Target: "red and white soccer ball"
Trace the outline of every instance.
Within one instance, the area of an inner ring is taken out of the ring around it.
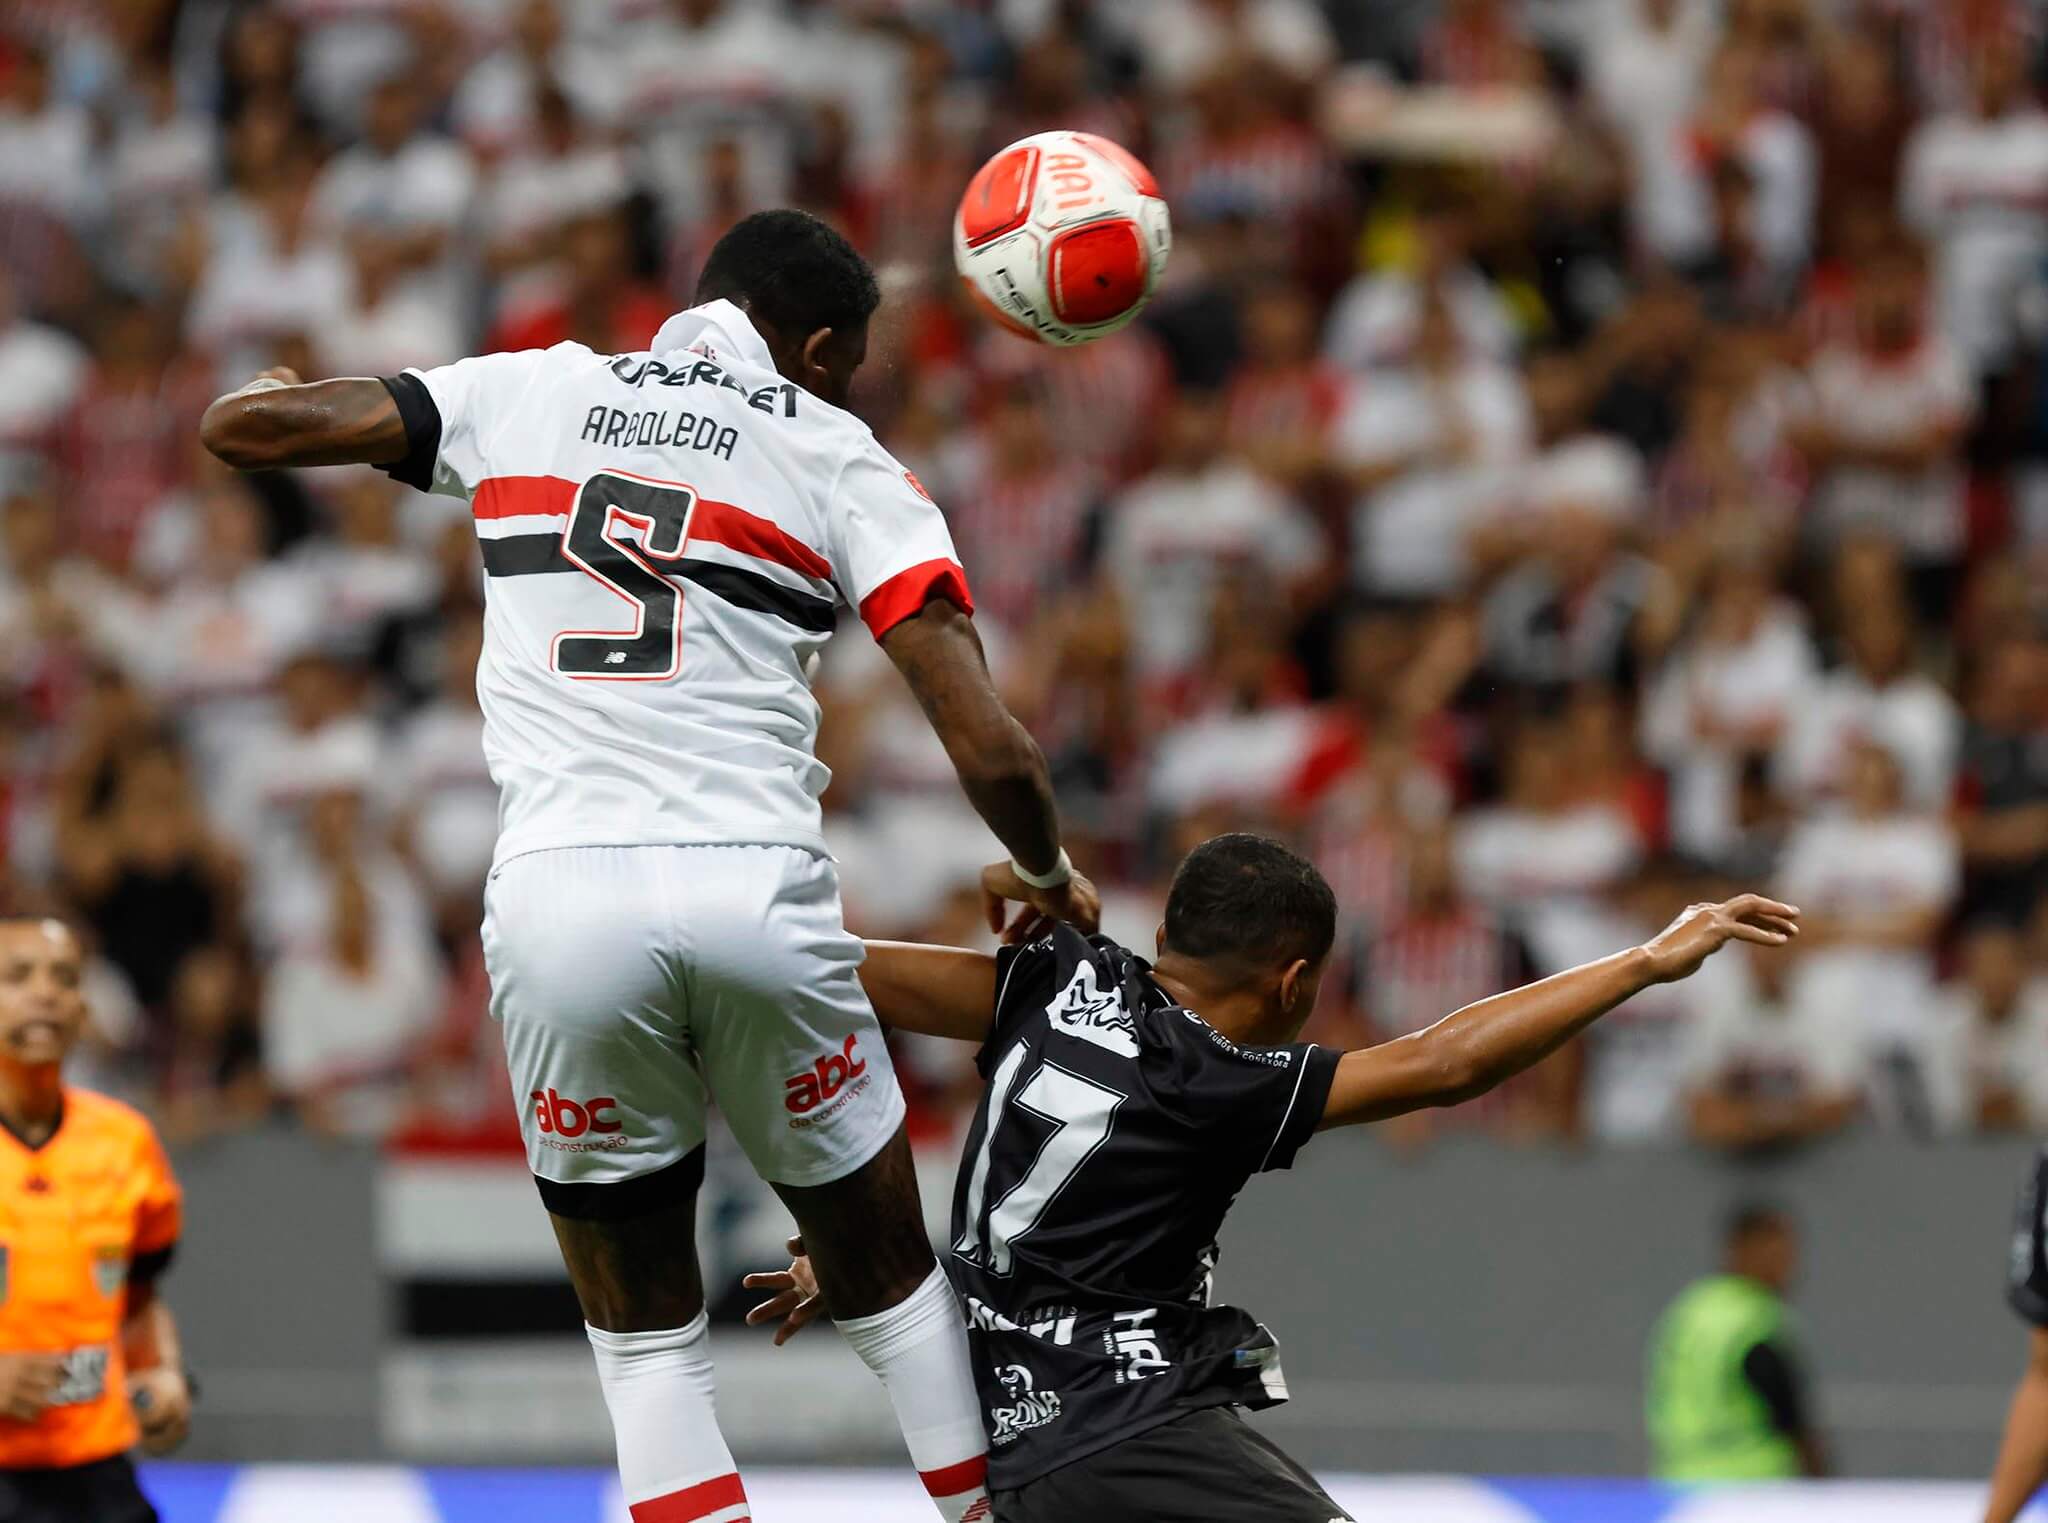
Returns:
[[[956,267],[971,291],[996,321],[1021,335],[1053,345],[1076,346],[1102,337],[1130,323],[1155,290],[1167,264],[1171,241],[1168,208],[1151,173],[1136,157],[1110,140],[1080,131],[1050,131],[1021,139],[995,154],[970,181],[956,214],[953,237]]]

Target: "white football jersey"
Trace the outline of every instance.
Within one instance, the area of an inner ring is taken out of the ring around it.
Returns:
[[[547,847],[638,844],[779,843],[823,851],[818,800],[830,774],[813,753],[819,713],[806,665],[832,634],[841,602],[855,607],[876,638],[938,596],[971,611],[969,593],[941,511],[861,421],[782,378],[757,330],[738,307],[720,300],[672,317],[649,352],[607,357],[578,344],[472,358],[411,374],[423,385],[441,419],[431,489],[470,500],[487,576],[485,639],[478,677],[486,756],[501,793],[496,860]],[[407,465],[415,482],[428,474],[424,459]]]

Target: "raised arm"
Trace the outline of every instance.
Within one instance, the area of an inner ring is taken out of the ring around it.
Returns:
[[[1777,947],[1797,935],[1797,909],[1750,894],[1722,903],[1692,905],[1648,943],[1464,1007],[1426,1029],[1379,1046],[1350,1052],[1342,1058],[1324,1110],[1323,1127],[1374,1121],[1426,1107],[1453,1105],[1476,1096],[1542,1060],[1613,1007],[1651,985],[1687,977],[1731,939]]]
[[[302,384],[290,369],[270,369],[247,386],[214,400],[202,418],[199,435],[208,450],[230,466],[245,470],[357,463],[387,465],[403,460],[408,452],[407,432],[395,399],[381,380],[361,378],[341,379]]]
[[[868,941],[860,979],[884,1027],[980,1043],[986,1040],[993,1024],[996,993],[996,958],[990,954],[956,948],[889,941]]]
[[[1077,873],[1060,881],[1065,861],[1048,765],[1039,747],[997,694],[970,616],[950,602],[934,598],[922,611],[895,624],[882,639],[883,648],[904,676],[946,750],[967,797],[1018,866],[1033,876],[1053,880],[1042,888],[1024,878],[986,887],[992,929],[1001,929],[999,896],[1022,900],[1030,909],[1009,931],[1010,940],[1022,935],[1039,914],[1095,931],[1099,920],[1099,900],[1091,883]]]

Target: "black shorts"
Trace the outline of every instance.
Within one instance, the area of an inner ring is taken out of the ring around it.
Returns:
[[[0,1523],[159,1523],[159,1514],[140,1489],[134,1467],[125,1455],[71,1468],[0,1470]]]
[[[1201,1410],[1128,1439],[1011,1490],[993,1492],[995,1523],[1283,1523],[1347,1523],[1349,1517],[1304,1469],[1256,1431],[1231,1407]]]

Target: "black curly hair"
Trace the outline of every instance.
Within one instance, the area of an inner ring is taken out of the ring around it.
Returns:
[[[792,339],[826,328],[844,332],[864,324],[879,304],[880,290],[871,266],[843,236],[815,216],[789,208],[753,213],[733,226],[714,246],[699,276],[694,300],[698,305],[720,298],[743,301],[750,313]]]

